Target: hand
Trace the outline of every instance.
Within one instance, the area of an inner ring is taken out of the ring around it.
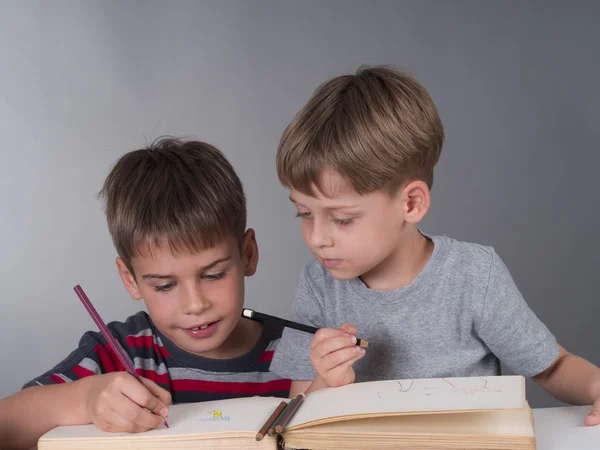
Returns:
[[[317,373],[326,383],[329,387],[335,387],[353,383],[355,379],[355,373],[352,367],[353,363],[365,355],[365,349],[356,345],[356,337],[357,331],[352,324],[344,323],[339,329],[325,328],[320,329],[315,335],[311,343],[310,356],[311,361]]]
[[[585,419],[584,423],[589,426],[593,426],[600,425],[600,371],[596,371],[595,375],[592,379],[590,383],[592,387],[591,391],[592,397],[596,399],[594,403],[591,411],[589,415]]]
[[[142,378],[142,384],[127,372],[116,372],[102,375],[96,375],[84,378],[89,384],[88,392],[85,398],[87,413],[90,421],[104,431],[115,432],[141,432],[156,428],[164,423],[165,419],[168,415],[168,407],[171,401],[171,394],[150,380]]]
[[[590,413],[586,418],[584,422],[585,422],[586,425],[591,426],[599,425],[600,423],[600,399],[598,399],[594,404]]]

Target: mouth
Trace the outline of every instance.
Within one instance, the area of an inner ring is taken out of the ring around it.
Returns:
[[[343,263],[343,260],[339,259],[331,259],[319,258],[322,264],[327,268],[335,268],[339,266]]]
[[[191,327],[185,328],[182,330],[189,336],[195,338],[206,338],[212,336],[216,330],[219,320],[214,322],[206,322],[201,324],[197,324]]]

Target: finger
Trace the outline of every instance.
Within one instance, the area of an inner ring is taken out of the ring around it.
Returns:
[[[311,348],[317,345],[322,341],[329,338],[343,336],[347,335],[346,332],[339,329],[327,328],[322,328],[317,331],[311,342]]]
[[[354,327],[352,323],[344,323],[338,328],[341,330],[353,335],[356,335],[358,332],[358,330]]]
[[[364,348],[354,346],[353,347],[345,348],[329,354],[329,355],[318,362],[318,366],[322,372],[328,372],[341,365],[347,364],[351,364],[355,361],[363,357],[365,353]]]
[[[164,423],[164,418],[149,411],[140,406],[125,396],[120,396],[111,403],[111,410],[118,415],[122,420],[115,419],[120,425],[128,427],[125,431],[132,432],[137,432],[144,431],[158,427]]]
[[[163,388],[153,381],[147,378],[141,377],[141,380],[145,387],[156,397],[164,404],[168,407],[171,405],[172,399],[170,392]]]
[[[344,348],[351,347],[355,346],[357,341],[355,336],[345,334],[343,335],[329,338],[321,341],[314,346],[310,351],[311,355],[317,359],[321,359],[329,354],[337,351]]]
[[[584,422],[587,426],[593,426],[600,425],[600,400],[599,400],[597,401],[596,401],[590,413],[586,418]]]
[[[121,385],[121,392],[138,405],[151,411],[158,416],[166,417],[168,414],[168,409],[167,405],[153,394],[146,386],[143,382],[138,382],[135,378],[131,377]]]
[[[332,386],[339,386],[348,384],[354,382],[355,376],[352,366],[356,360],[360,359],[365,353],[357,356],[353,359],[339,365],[330,371],[327,376],[328,380],[332,380]]]
[[[104,429],[110,432],[124,432],[131,433],[144,431],[143,429],[139,429],[134,423],[126,419],[122,416],[116,411],[112,409],[107,411],[107,415],[103,417],[104,421],[106,425]]]

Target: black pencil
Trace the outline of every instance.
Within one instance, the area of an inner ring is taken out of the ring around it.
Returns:
[[[300,406],[305,397],[305,393],[301,393],[289,402],[289,406],[282,414],[278,424],[275,427],[275,431],[277,434],[281,434],[293,416]]]
[[[244,308],[241,316],[264,323],[267,322],[277,323],[286,327],[313,334],[314,334],[320,329],[315,327],[299,323],[258,312],[248,308]],[[357,338],[357,345],[361,347],[368,347],[368,342]]]

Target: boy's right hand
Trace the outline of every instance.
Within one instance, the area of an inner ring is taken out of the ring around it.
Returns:
[[[142,384],[127,372],[116,372],[107,374],[90,376],[82,379],[89,383],[85,400],[87,413],[90,421],[104,431],[113,432],[141,432],[156,428],[163,424],[168,414],[168,406],[171,402],[171,394],[149,379],[142,378]]]
[[[339,329],[323,328],[318,330],[311,342],[310,357],[312,363],[317,373],[326,383],[329,387],[335,387],[353,383],[355,379],[355,375],[352,364],[366,354],[363,348],[356,345],[356,338],[357,330],[351,323],[345,323]]]

